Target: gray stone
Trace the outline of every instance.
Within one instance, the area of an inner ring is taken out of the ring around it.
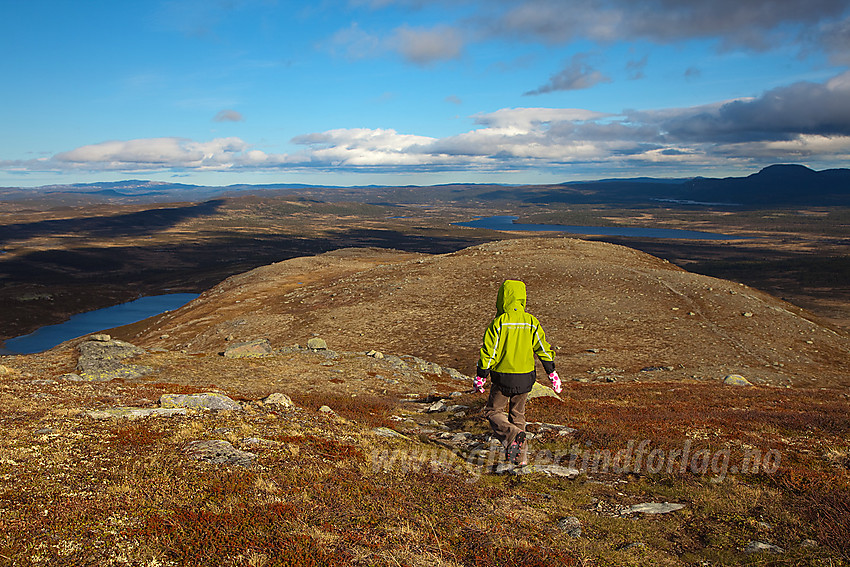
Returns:
[[[242,405],[223,394],[215,393],[201,393],[199,394],[163,394],[160,398],[159,403],[161,408],[194,408],[214,410],[242,410]]]
[[[227,358],[247,358],[267,356],[273,354],[273,350],[268,340],[263,338],[254,340],[236,343],[229,345],[225,350],[223,355]]]
[[[784,549],[778,546],[763,542],[757,541],[751,541],[743,551],[748,554],[763,552],[775,554],[781,554],[785,552]]]
[[[570,516],[561,519],[558,523],[559,529],[571,537],[581,537],[582,531],[580,520],[574,516]]]
[[[144,353],[144,350],[124,341],[110,339],[108,335],[101,335],[98,339],[84,342],[79,345],[80,356],[76,368],[80,381],[95,382],[102,382],[111,380],[115,378],[132,379],[140,377],[153,371],[151,367],[137,365],[123,364],[124,359]]]
[[[150,417],[170,417],[176,415],[186,415],[189,411],[185,408],[148,408],[121,407],[90,411],[86,413],[91,419],[104,420],[118,418],[132,419]]]
[[[528,395],[527,399],[531,399],[543,397],[552,397],[562,401],[559,395],[552,390],[551,388],[537,382],[535,382],[532,387],[531,391]]]
[[[806,548],[817,548],[819,545],[817,541],[812,539],[805,539],[800,542],[800,546]]]
[[[466,382],[472,380],[472,378],[463,374],[457,370],[453,368],[444,367],[443,370],[445,370],[449,377],[455,380]]]
[[[183,449],[184,453],[190,458],[195,460],[217,464],[224,464],[244,466],[249,466],[256,456],[255,454],[237,449],[227,441],[219,440],[199,440],[190,442]]]
[[[676,511],[684,508],[686,505],[673,503],[665,502],[663,503],[646,503],[636,504],[628,507],[626,513],[632,514],[632,513],[655,514],[664,514]]]
[[[89,340],[93,341],[104,342],[108,342],[112,340],[112,337],[108,334],[94,334],[89,337]]]
[[[318,410],[319,412],[324,413],[331,414],[335,412],[329,407],[330,406],[325,405],[322,405]]]
[[[574,479],[579,476],[580,471],[575,468],[552,464],[539,465],[533,464],[515,467],[511,472],[516,475],[523,475],[539,473],[549,476],[553,476]]]
[[[443,400],[438,400],[430,405],[425,411],[427,413],[436,413],[446,411],[448,407]]]
[[[307,341],[307,347],[312,350],[327,350],[328,346],[325,340],[321,338],[317,337],[313,337]]]
[[[394,438],[409,439],[408,437],[389,428],[385,427],[378,427],[372,431],[377,435],[383,437]]]
[[[642,542],[634,542],[622,546],[617,549],[621,551],[626,551],[632,549],[642,549],[647,547],[646,543]]]
[[[741,386],[752,386],[753,384],[741,375],[731,374],[725,377],[723,381],[724,385]]]
[[[288,409],[296,407],[288,395],[281,393],[276,393],[271,394],[262,400],[264,404],[277,406],[280,409]]]
[[[367,352],[367,356],[372,357],[378,359],[384,359],[384,354],[378,351],[373,350],[369,350],[371,351]]]

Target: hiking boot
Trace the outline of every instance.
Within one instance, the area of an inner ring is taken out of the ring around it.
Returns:
[[[524,431],[520,431],[507,449],[506,454],[506,460],[511,463],[518,464],[519,459],[522,451],[522,447],[526,439],[526,434]]]

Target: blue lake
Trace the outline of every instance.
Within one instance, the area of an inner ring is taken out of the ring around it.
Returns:
[[[32,333],[7,340],[0,350],[0,354],[30,354],[47,350],[65,341],[102,330],[133,323],[164,312],[176,309],[196,298],[199,294],[189,293],[177,293],[145,297],[126,303],[75,315],[64,323],[42,327]]]
[[[654,238],[681,239],[725,240],[742,239],[746,237],[716,233],[675,229],[632,227],[608,227],[540,224],[523,224],[514,222],[519,217],[506,215],[486,217],[467,222],[451,223],[460,226],[505,231],[531,231],[540,232],[549,231],[598,236],[624,236]]]

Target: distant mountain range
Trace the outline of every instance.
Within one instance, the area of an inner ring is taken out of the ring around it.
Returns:
[[[349,187],[291,184],[208,186],[138,180],[45,186],[34,188],[0,188],[0,201],[48,200],[66,203],[81,202],[105,202],[138,203],[188,201],[195,202],[225,196],[274,193],[331,201],[359,201],[385,204],[448,201],[454,202],[501,201],[536,203],[556,202],[567,203],[602,203],[630,205],[656,203],[695,205],[763,207],[780,206],[850,206],[850,169],[835,169],[816,171],[802,165],[771,165],[757,173],[746,177],[714,178],[640,178],[571,182],[554,185],[450,184],[446,185],[390,187],[373,185]]]

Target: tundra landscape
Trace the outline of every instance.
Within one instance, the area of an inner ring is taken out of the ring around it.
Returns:
[[[661,194],[625,199],[610,186],[287,187],[228,188],[197,202],[172,193],[150,197],[151,184],[128,183],[118,187],[53,188],[39,193],[6,191],[2,221],[2,335],[6,340],[80,312],[148,295],[181,291],[201,294],[185,306],[138,322],[76,338],[37,354],[0,356],[0,414],[5,434],[0,442],[0,565],[846,565],[850,556],[850,374],[849,204],[813,195],[809,203],[710,204],[711,194]],[[530,463],[522,468],[508,465],[481,415],[486,397],[470,391],[482,333],[495,311],[496,291],[504,279],[521,279],[529,288],[528,310],[542,321],[565,387],[559,397],[539,381],[528,404]],[[520,223],[697,230],[728,235],[724,241],[491,230],[453,224],[496,215],[514,215]]]

